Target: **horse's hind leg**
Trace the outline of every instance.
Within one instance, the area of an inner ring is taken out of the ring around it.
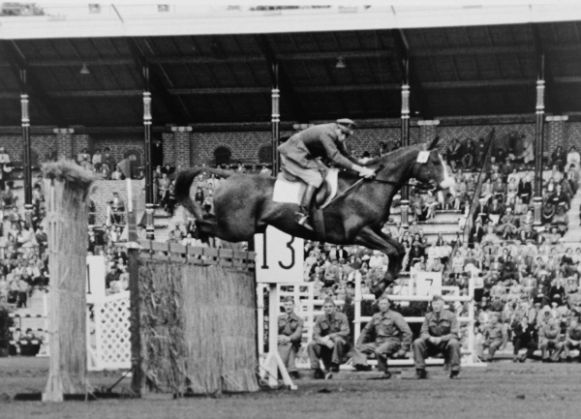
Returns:
[[[195,219],[196,230],[196,234],[199,239],[204,242],[208,242],[210,238],[214,238],[217,234],[217,225],[216,221],[214,217],[206,217],[203,219]]]

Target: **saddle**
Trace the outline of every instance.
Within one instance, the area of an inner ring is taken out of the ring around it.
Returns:
[[[300,205],[301,200],[305,190],[306,184],[298,178],[281,172],[279,173],[275,182],[272,199],[274,202],[289,203]],[[316,207],[323,210],[333,199],[337,195],[338,187],[338,176],[339,170],[334,167],[328,170],[323,183],[316,193],[314,199]]]

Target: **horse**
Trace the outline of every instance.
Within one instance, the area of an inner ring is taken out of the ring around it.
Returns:
[[[295,237],[341,245],[359,245],[383,252],[389,259],[388,269],[384,278],[373,286],[372,292],[380,296],[401,270],[405,247],[394,238],[381,231],[388,219],[393,198],[397,191],[412,178],[438,189],[451,189],[454,185],[454,179],[450,176],[447,165],[436,147],[438,136],[426,144],[417,144],[395,150],[368,161],[364,165],[377,171],[374,178],[363,179],[347,172],[340,172],[338,180],[339,195],[321,211],[326,228],[313,231],[298,224],[296,215],[298,203],[274,202],[272,198],[275,179],[264,175],[239,174],[225,170],[201,167],[195,167],[178,172],[175,185],[175,199],[194,216],[197,231],[200,236],[215,237],[231,242],[251,241],[256,233],[264,233],[268,224]],[[200,204],[193,199],[192,186],[196,177],[204,172],[225,178],[216,188],[213,195],[214,212],[212,216],[205,215]]]

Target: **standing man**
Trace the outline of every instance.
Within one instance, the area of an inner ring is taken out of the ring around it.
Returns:
[[[445,304],[441,295],[435,295],[432,299],[432,311],[427,313],[421,328],[420,337],[414,341],[413,345],[414,359],[417,377],[421,379],[427,378],[427,373],[425,367],[425,358],[430,355],[441,353],[445,355],[446,361],[451,366],[450,378],[454,378],[458,376],[460,371],[460,357],[459,328],[457,319],[455,314],[443,308]]]
[[[347,118],[339,119],[334,123],[315,125],[295,134],[277,148],[281,156],[281,171],[290,178],[298,178],[307,184],[304,194],[302,198],[298,215],[298,223],[308,229],[314,230],[308,222],[312,198],[323,182],[328,163],[332,163],[346,170],[357,172],[362,177],[369,178],[375,175],[374,170],[360,165],[360,162],[348,154],[344,144],[346,139],[352,134],[355,122]]]
[[[336,307],[332,298],[328,298],[324,300],[323,311],[325,313],[316,317],[313,333],[313,340],[308,344],[307,349],[310,361],[311,368],[314,372],[314,378],[318,379],[323,378],[330,378],[332,372],[339,372],[339,366],[348,350],[348,341],[350,330],[349,324],[346,315],[336,311]],[[319,360],[322,360],[327,371],[327,375],[320,369]]]
[[[283,303],[284,313],[279,316],[278,321],[278,352],[291,377],[296,378],[300,378],[295,363],[296,356],[300,347],[303,327],[303,321],[294,311],[295,305],[293,300],[289,299]]]
[[[383,372],[383,378],[388,379],[392,376],[388,369],[387,360],[389,356],[396,354],[399,357],[404,356],[408,350],[410,346],[412,338],[412,333],[407,323],[401,314],[395,311],[391,310],[391,305],[388,297],[381,297],[378,302],[379,312],[375,314],[362,331],[360,336],[356,344],[352,358],[353,365],[356,370],[363,371],[370,369],[367,360],[366,354],[375,353],[378,363],[378,369]],[[365,343],[374,336],[375,341]]]

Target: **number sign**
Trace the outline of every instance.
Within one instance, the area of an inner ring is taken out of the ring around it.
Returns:
[[[420,296],[426,296],[441,295],[442,291],[442,272],[431,272],[419,271],[412,269],[410,273],[410,281],[412,292],[410,294]]]
[[[303,282],[304,246],[304,240],[290,235],[279,230],[273,227],[269,226],[264,234],[255,234],[255,241],[256,263],[256,274],[257,282],[262,283],[286,283]]]

